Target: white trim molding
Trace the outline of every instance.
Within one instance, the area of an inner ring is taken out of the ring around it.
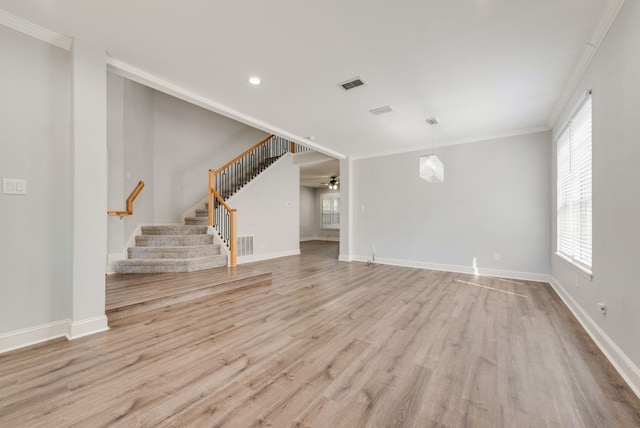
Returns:
[[[278,252],[264,254],[243,256],[238,257],[237,264],[242,264],[260,261],[289,256],[297,255],[301,254],[299,249],[297,250],[293,250]]]
[[[471,143],[475,143],[514,137],[550,131],[552,128],[548,126],[541,126],[543,127],[528,128],[503,132],[490,135],[469,137],[456,140],[442,142],[434,146],[430,145],[423,145],[405,148],[403,149],[393,150],[368,154],[353,155],[349,157],[354,160],[358,160],[396,155],[427,150],[431,150],[434,148],[448,147]]]
[[[2,353],[21,348],[54,339],[67,336],[69,331],[69,320],[63,320],[18,330],[0,335],[0,353]]]
[[[597,51],[626,0],[609,0],[608,5],[605,9],[596,29],[592,35],[590,40],[586,45],[582,56],[578,64],[571,75],[562,94],[559,98],[547,123],[549,128],[553,128],[567,104],[570,98],[587,69],[591,63]]]
[[[638,397],[640,397],[640,370],[615,343],[594,321],[571,296],[561,284],[551,275],[549,282],[556,293],[582,326],[605,356]]]
[[[96,317],[72,322],[69,322],[69,331],[67,338],[71,340],[97,333],[109,330],[108,321],[106,315]]]
[[[71,49],[72,43],[72,38],[60,34],[38,25],[32,22],[9,13],[1,9],[0,10],[0,24],[7,27],[37,39],[58,47],[68,51]]]
[[[2,334],[0,334],[0,353],[6,352],[44,342],[61,337],[65,337],[70,340],[96,333],[109,330],[107,317],[103,315],[95,318],[73,322],[67,319],[44,324],[15,331]]]
[[[433,270],[467,274],[485,276],[541,282],[545,283],[549,282],[549,274],[524,272],[505,270],[483,268],[470,266],[433,263],[420,261],[384,258],[376,257],[375,263],[380,264]],[[353,256],[351,261],[368,262],[371,260],[371,256]]]

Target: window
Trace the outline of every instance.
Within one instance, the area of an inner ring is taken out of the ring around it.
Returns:
[[[322,220],[321,227],[325,229],[339,229],[340,217],[340,208],[339,210],[340,197],[339,193],[324,193],[321,197],[322,212],[321,213]]]
[[[591,93],[589,92],[557,139],[557,252],[581,268],[591,271],[592,263],[592,118]]]

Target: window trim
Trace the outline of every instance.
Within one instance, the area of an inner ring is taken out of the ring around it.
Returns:
[[[333,197],[331,199],[338,199],[338,209],[337,213],[339,219],[340,213],[340,192],[323,192],[320,196],[320,226],[319,224],[321,230],[340,230],[340,222],[336,223],[336,227],[328,227],[324,222],[324,215],[325,215],[323,206],[324,198],[329,196]]]

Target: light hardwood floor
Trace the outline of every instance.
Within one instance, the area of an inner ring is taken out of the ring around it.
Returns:
[[[335,243],[309,242],[302,245],[302,255],[255,263],[252,267],[273,272],[271,284],[211,296],[118,319],[110,331],[69,342],[63,339],[0,355],[0,427],[194,426],[363,427],[640,427],[640,401],[623,382],[547,284],[388,266],[338,262]]]

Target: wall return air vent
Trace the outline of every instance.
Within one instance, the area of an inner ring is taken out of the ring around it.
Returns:
[[[349,80],[338,84],[341,87],[345,90],[349,90],[357,87],[365,85],[365,83],[361,78],[357,77],[350,79]]]

